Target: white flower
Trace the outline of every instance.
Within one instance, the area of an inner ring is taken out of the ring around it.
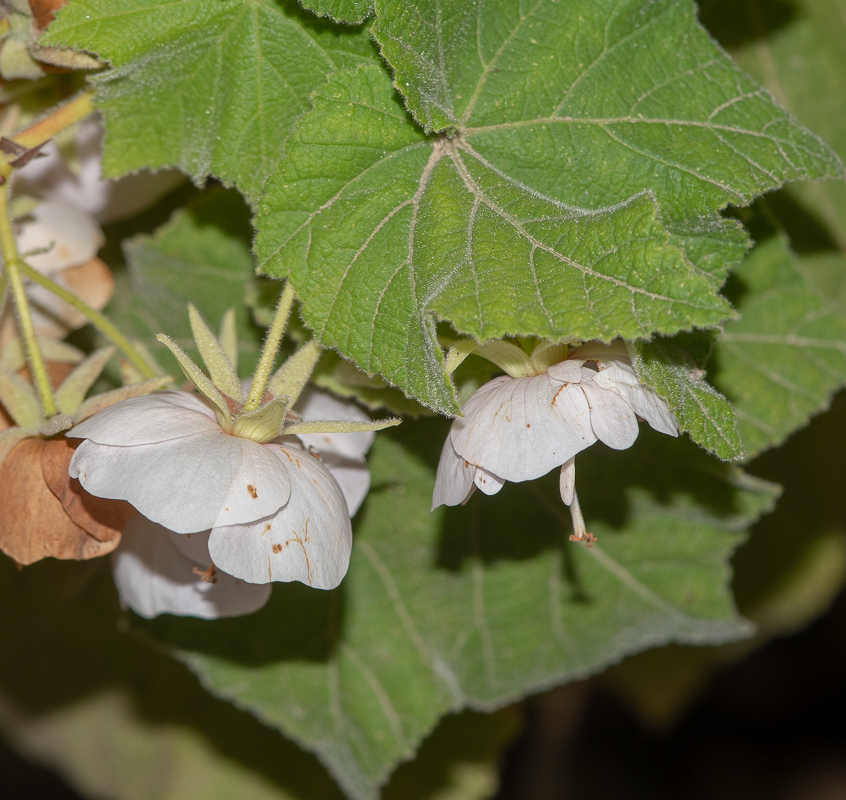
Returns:
[[[463,416],[453,422],[441,454],[432,506],[464,504],[476,487],[489,496],[498,492],[506,481],[520,482],[538,478],[561,466],[560,486],[562,498],[578,514],[578,502],[575,497],[575,455],[599,440],[615,450],[628,449],[638,436],[638,417],[645,419],[655,430],[677,437],[678,427],[665,402],[655,392],[638,381],[622,343],[611,345],[589,344],[570,350],[565,359],[551,364],[543,358],[527,357],[519,348],[500,342],[486,353],[484,344],[480,353],[512,373],[487,382],[470,397],[463,409]]]
[[[121,545],[112,555],[113,575],[122,601],[139,615],[149,618],[165,613],[211,619],[252,613],[262,607],[270,597],[270,586],[244,582],[227,573],[221,562],[212,559],[209,542],[212,531],[183,535],[138,515],[124,528]],[[298,438],[305,447],[318,451],[322,463],[340,486],[349,516],[353,516],[361,504],[369,488],[370,478],[364,457],[374,438],[373,430],[350,433],[301,434]],[[305,391],[299,404],[302,420],[342,419],[354,422],[368,422],[369,418],[359,408],[320,392],[310,389]],[[312,552],[318,532],[312,531],[302,547],[298,544],[284,547],[285,556],[297,560]],[[300,458],[312,458],[289,440],[286,446]],[[279,559],[272,538],[269,545],[275,567]],[[346,536],[341,546],[348,558],[350,539]],[[273,577],[274,580],[301,579]],[[243,545],[235,537],[234,545]]]
[[[86,439],[76,450],[69,471],[94,496],[127,500],[148,519],[182,535],[210,530],[209,550],[216,567],[249,583],[298,580],[324,590],[337,586],[346,572],[351,544],[351,527],[343,492],[319,458],[301,447],[293,437],[283,437],[264,444],[225,433],[217,423],[214,412],[197,396],[182,392],[165,392],[122,402],[90,418],[69,432],[70,437]]]

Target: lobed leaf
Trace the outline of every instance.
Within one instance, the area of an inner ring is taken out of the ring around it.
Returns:
[[[313,96],[314,110],[299,120],[286,146],[286,157],[269,182],[258,213],[256,249],[261,270],[277,277],[289,274],[303,302],[303,318],[323,345],[334,346],[369,374],[377,372],[415,398],[444,414],[459,411],[434,334],[435,318],[448,319],[455,329],[481,340],[511,335],[534,335],[555,339],[569,335],[582,339],[638,338],[656,331],[673,332],[695,325],[712,327],[731,314],[728,304],[715,294],[718,283],[710,273],[693,267],[662,227],[653,198],[643,193],[612,208],[588,212],[540,195],[479,154],[468,136],[426,136],[407,119],[381,69],[366,67],[332,76]]]
[[[727,399],[704,380],[704,371],[697,366],[697,362],[685,346],[671,339],[657,339],[650,342],[638,342],[630,346],[633,362],[641,381],[651,387],[667,402],[677,421],[682,432],[687,432],[693,441],[725,461],[735,461],[745,456],[735,417],[735,410]]]
[[[111,178],[142,168],[178,167],[200,183],[211,173],[228,185],[235,184],[249,200],[255,199],[263,181],[281,156],[281,144],[296,117],[308,108],[310,92],[331,70],[375,59],[367,33],[361,28],[341,30],[312,18],[292,0],[87,0],[78,0],[61,9],[40,42],[85,50],[110,63],[112,69],[92,80],[97,88],[96,104],[103,111],[105,124],[104,173]]]
[[[693,0],[586,0],[515,2],[508,0],[377,0],[374,35],[395,72],[395,83],[415,118],[428,130],[457,129],[486,160],[505,167],[510,177],[562,202],[592,208],[616,204],[643,190],[653,191],[668,219],[706,216],[729,203],[739,206],[793,178],[844,176],[844,165],[830,149],[777,105],[769,93],[739,69],[698,24]]]

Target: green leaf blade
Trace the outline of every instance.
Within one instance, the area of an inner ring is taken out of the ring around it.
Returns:
[[[462,138],[425,137],[406,118],[381,69],[365,68],[334,75],[314,96],[315,110],[300,119],[286,147],[286,157],[269,182],[257,216],[259,268],[277,277],[289,274],[304,304],[303,318],[323,345],[336,347],[368,373],[378,372],[424,404],[451,415],[458,411],[434,336],[434,317],[448,319],[458,331],[481,339],[524,334],[560,338],[569,335],[587,340],[647,336],[656,330],[674,332],[695,325],[714,326],[733,313],[727,303],[717,296],[714,278],[693,267],[660,224],[653,200],[644,194],[614,208],[589,213],[537,195],[486,161]]]
[[[483,4],[464,0],[442,7],[434,0],[379,0],[374,35],[395,71],[395,87],[404,94],[411,112],[429,130],[457,127],[480,153],[493,163],[508,163],[510,176],[561,202],[595,209],[616,204],[645,189],[653,191],[668,218],[707,214],[730,203],[745,205],[755,196],[798,177],[843,177],[845,168],[834,153],[775,104],[767,92],[738,69],[697,24],[693,2],[623,3],[583,1],[563,3],[541,0],[522,12],[508,0]]]
[[[304,13],[293,3],[191,0],[164,4],[150,0],[89,0],[68,6],[60,12],[44,40],[87,50],[110,62],[114,69],[95,79],[97,102],[105,117],[104,173],[112,177],[141,168],[177,166],[200,183],[211,173],[229,185],[236,184],[248,199],[255,199],[263,181],[281,155],[280,143],[296,117],[308,108],[310,92],[333,68],[373,59],[366,33],[358,28],[340,36],[324,23],[303,24]]]
[[[743,316],[728,324],[715,349],[717,368],[716,384],[734,401],[744,445],[750,456],[781,443],[791,433],[806,424],[811,417],[828,407],[834,392],[846,383],[846,315],[819,296],[801,265],[781,237],[774,237],[756,247],[732,277],[745,289],[737,304]]]

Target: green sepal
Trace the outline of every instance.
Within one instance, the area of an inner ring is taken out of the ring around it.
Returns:
[[[229,433],[232,429],[230,411],[222,395],[194,361],[169,337],[164,334],[158,334],[156,338],[168,348],[177,360],[183,373],[199,392],[212,402],[218,423],[223,430]]]
[[[37,337],[39,348],[45,360],[59,363],[78,364],[84,359],[85,354],[76,348],[64,342],[48,338]],[[0,363],[8,370],[15,372],[25,367],[27,363],[26,352],[22,340],[16,336],[4,346]]]
[[[403,420],[399,418],[387,418],[380,420],[375,420],[368,422],[358,422],[338,420],[321,420],[298,422],[285,426],[285,434],[295,435],[317,433],[346,433],[381,430],[399,425]]]
[[[34,390],[30,384],[21,377],[0,365],[0,402],[18,426],[26,428],[32,427],[37,429],[43,423],[43,413],[39,402]]]
[[[463,361],[479,347],[480,343],[471,338],[464,338],[456,341],[450,346],[444,360],[444,369],[447,374],[451,375]]]
[[[288,398],[291,406],[295,404],[309,379],[320,356],[322,349],[315,340],[310,340],[287,359],[271,378],[267,385],[267,389],[273,396],[284,396]]]
[[[62,383],[55,393],[55,400],[60,411],[65,414],[74,415],[83,402],[88,391],[100,375],[106,364],[111,358],[115,352],[116,348],[112,346],[95,351],[78,365]]]
[[[234,308],[229,308],[224,313],[221,319],[219,341],[223,350],[236,373],[237,373],[239,350],[238,346],[237,323],[237,317]]]
[[[75,415],[75,422],[80,422],[108,407],[124,400],[145,395],[162,388],[174,380],[170,375],[165,375],[92,396],[80,405]]]
[[[244,403],[243,392],[235,369],[226,351],[205,322],[193,303],[188,303],[190,325],[195,343],[208,370],[212,381],[220,390],[239,403]]]
[[[565,343],[558,343],[547,341],[542,341],[537,344],[533,350],[529,359],[535,374],[544,374],[549,368],[549,367],[566,359],[568,352],[568,345]]]
[[[235,418],[232,431],[235,436],[246,438],[259,443],[265,443],[273,440],[281,435],[287,409],[289,405],[289,398],[280,395],[255,411],[242,413]]]
[[[507,374],[513,378],[520,378],[529,377],[536,374],[531,364],[529,356],[518,346],[509,342],[493,340],[484,343],[475,350],[475,354],[481,356],[495,364]]]

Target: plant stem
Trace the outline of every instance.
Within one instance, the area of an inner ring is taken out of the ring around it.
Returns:
[[[22,261],[20,267],[22,271],[29,279],[43,287],[84,315],[89,322],[115,344],[121,351],[127,359],[141,374],[146,380],[157,377],[156,373],[150,365],[138,352],[131,343],[107,317],[89,306],[74,294]]]
[[[24,343],[31,376],[39,397],[45,418],[50,417],[58,413],[47,371],[39,348],[21,275],[18,253],[9,215],[8,202],[10,167],[3,163],[0,167],[0,173],[6,185],[0,192],[0,248],[2,252],[5,276],[10,286],[18,320],[19,329]]]
[[[264,343],[262,353],[254,375],[244,407],[244,412],[253,411],[259,407],[278,349],[282,336],[285,330],[295,295],[293,287],[288,280],[280,297],[271,326]]]
[[[92,99],[94,91],[89,91],[77,96],[66,104],[60,106],[42,119],[10,138],[16,143],[28,149],[38,146],[85,117],[94,110]]]

